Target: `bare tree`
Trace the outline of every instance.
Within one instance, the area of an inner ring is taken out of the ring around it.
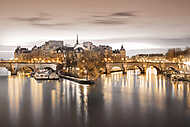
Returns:
[[[104,57],[100,54],[98,52],[92,51],[84,51],[81,56],[78,63],[78,67],[79,67],[83,75],[86,75],[86,78],[90,79],[94,79],[93,80],[98,78],[100,74],[100,68],[103,68],[105,66]],[[84,73],[85,72],[87,73]]]

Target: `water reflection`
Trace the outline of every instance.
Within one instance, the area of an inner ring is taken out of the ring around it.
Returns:
[[[23,105],[24,97],[23,99],[24,87],[24,81],[25,83],[24,77],[13,77],[9,76],[8,79],[8,93],[9,105],[10,117],[12,118],[10,118],[13,122],[14,123],[16,124],[18,121],[20,117],[20,112],[21,108]]]
[[[59,112],[60,107],[60,103],[63,101],[61,100],[62,94],[62,89],[61,85],[59,81],[56,81],[55,86],[55,88],[51,90],[51,101],[52,113],[52,117],[55,117],[57,112]]]
[[[39,124],[40,120],[41,122],[43,107],[43,85],[42,83],[38,83],[35,79],[31,78],[30,81],[30,88],[31,96],[29,97],[31,97],[30,101],[31,99],[32,114],[35,121],[36,121],[35,124]]]
[[[62,79],[64,80],[54,82],[54,86],[51,90],[51,105],[52,113],[51,113],[53,120],[54,118],[58,119],[60,119],[56,117],[60,117],[63,115],[60,111],[64,109],[64,112],[69,111],[70,111],[70,115],[68,115],[68,118],[71,114],[75,116],[77,121],[83,121],[85,125],[86,121],[87,123],[88,113],[88,94],[89,86],[87,85],[80,85],[74,82],[73,82],[66,80]]]
[[[148,69],[147,73],[143,75],[135,70],[129,71],[124,75],[120,72],[109,75],[102,75],[95,85],[91,86],[78,84],[74,82],[63,79],[59,81],[37,81],[32,78],[26,78],[17,76],[8,78],[8,97],[10,117],[8,120],[14,125],[22,126],[20,121],[27,119],[30,124],[36,126],[62,126],[66,125],[71,126],[90,126],[94,125],[97,126],[101,125],[114,126],[120,124],[124,125],[131,123],[141,126],[146,126],[146,124],[150,122],[150,117],[154,117],[153,122],[160,121],[162,124],[166,118],[171,117],[168,112],[173,112],[177,110],[177,114],[184,117],[184,112],[190,117],[190,97],[189,99],[190,91],[190,84],[186,82],[173,82],[162,75],[157,74],[154,69]],[[172,113],[174,119],[179,117]],[[29,111],[32,115],[26,115]],[[98,122],[94,120],[98,118]]]
[[[80,85],[76,83],[68,81],[69,80],[64,80],[62,81],[63,85],[64,102],[66,102],[67,106],[69,107],[74,105],[75,109],[74,108],[70,108],[76,112],[77,119],[80,121],[84,121],[85,123],[87,122],[88,114],[88,94],[89,86],[85,85]]]
[[[157,110],[162,111],[166,111],[167,109],[167,103],[168,97],[172,96],[176,99],[181,102],[186,101],[187,96],[189,96],[190,83],[180,82],[172,82],[164,76],[162,75],[157,75],[157,73],[155,69],[150,68],[145,75],[140,75],[138,71],[128,71],[126,75],[124,75],[121,73],[113,73],[109,76],[105,76],[105,75],[101,77],[103,86],[104,99],[105,103],[105,109],[109,112],[113,111],[112,103],[119,100],[123,99],[122,102],[126,104],[124,105],[129,105],[134,106],[137,108],[139,108],[140,112],[146,112],[152,105]],[[115,96],[116,93],[118,97],[118,94],[120,94],[122,98],[117,98]],[[189,101],[190,99],[188,99],[188,104],[189,106]]]

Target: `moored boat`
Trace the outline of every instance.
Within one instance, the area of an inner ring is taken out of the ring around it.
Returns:
[[[187,78],[183,75],[172,75],[171,78],[172,80],[177,81],[185,81],[190,82],[190,79]]]
[[[34,73],[34,78],[37,80],[48,80],[49,76],[49,72],[45,70],[38,70],[38,71]]]
[[[49,71],[45,69],[41,69],[37,71],[34,73],[34,78],[37,80],[58,80],[59,78],[59,77],[55,72]]]
[[[96,83],[92,80],[89,80],[77,78],[69,76],[63,75],[59,75],[60,77],[66,79],[77,82],[77,83],[84,84],[93,84]]]
[[[85,79],[72,76],[68,76],[64,74],[60,73],[59,72],[59,77],[62,78],[70,80],[81,84],[93,84],[96,82],[93,80],[89,80]]]

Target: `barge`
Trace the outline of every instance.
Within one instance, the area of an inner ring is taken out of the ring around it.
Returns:
[[[94,80],[90,80],[78,78],[77,77],[69,76],[63,74],[59,74],[59,77],[62,78],[70,80],[81,84],[93,84],[96,82]]]

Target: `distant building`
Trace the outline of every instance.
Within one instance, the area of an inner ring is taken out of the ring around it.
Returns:
[[[136,56],[141,57],[163,57],[165,55],[163,54],[139,54]]]
[[[120,51],[121,57],[124,61],[126,58],[126,51],[123,46],[122,44]]]
[[[168,59],[172,59],[172,58],[176,57],[176,52],[174,47],[173,49],[169,49],[167,53],[166,54],[166,55]]]
[[[190,54],[190,48],[187,47],[185,50],[183,50],[179,48],[177,48],[169,49],[167,53],[166,54],[167,59],[168,59],[174,62],[181,62],[188,61]]]
[[[30,59],[30,55],[31,51],[30,51],[26,48],[21,48],[19,45],[15,50],[14,54],[14,58],[20,60],[26,60]]]
[[[45,42],[45,48],[48,49],[55,49],[61,47],[63,47],[64,43],[64,41],[57,41],[51,40],[47,42]]]
[[[122,44],[120,51],[119,49],[113,50],[112,55],[112,61],[121,62],[126,60],[126,51],[123,46]]]
[[[89,42],[83,42],[83,46],[87,49],[90,50],[92,50],[97,47],[94,45],[93,44],[93,43],[88,41]]]

